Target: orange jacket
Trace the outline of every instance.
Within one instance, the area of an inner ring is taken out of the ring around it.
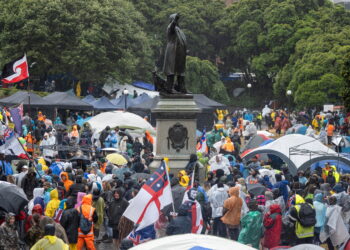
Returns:
[[[74,182],[70,180],[69,181],[68,173],[66,172],[62,172],[60,175],[62,181],[64,185],[66,192],[68,192],[70,188],[73,184]],[[65,176],[66,178],[66,180],[64,181],[62,180],[62,176]]]
[[[82,204],[80,208],[79,206],[77,209],[79,213],[82,213],[85,218],[92,222],[93,220],[93,215],[95,211],[95,208],[92,207],[92,195],[90,194],[86,195],[85,195],[82,200]],[[93,226],[92,224],[90,232],[87,234],[82,233],[82,232],[79,227],[78,231],[78,237],[93,237],[94,235],[93,230]],[[81,212],[80,210],[81,207]]]

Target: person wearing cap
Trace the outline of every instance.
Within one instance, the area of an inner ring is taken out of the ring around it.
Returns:
[[[47,224],[46,226],[45,224],[44,234],[45,236],[36,243],[31,249],[32,250],[68,250],[69,248],[67,244],[65,244],[63,240],[55,236],[55,226],[52,224]]]
[[[5,221],[0,227],[0,249],[12,250],[16,250],[19,249],[19,239],[15,224],[15,214],[11,213],[7,213],[5,217]]]

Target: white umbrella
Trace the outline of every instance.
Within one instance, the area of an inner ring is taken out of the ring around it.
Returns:
[[[92,129],[96,129],[97,133],[103,130],[107,126],[111,127],[112,128],[119,126],[120,128],[124,128],[139,129],[148,130],[152,132],[154,131],[154,129],[151,124],[144,119],[140,116],[132,113],[121,111],[114,111],[110,112],[104,112],[97,115],[91,118],[87,123],[89,123]]]
[[[219,237],[209,235],[195,234],[180,234],[182,235],[177,235],[165,237],[147,242],[131,248],[133,250],[186,250],[191,249],[196,247],[199,248],[217,250],[230,250],[234,249],[247,250],[253,250],[254,248],[244,245],[235,241]]]

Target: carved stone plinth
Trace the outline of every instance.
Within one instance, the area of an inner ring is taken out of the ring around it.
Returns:
[[[196,153],[196,116],[200,111],[195,102],[192,95],[186,94],[187,95],[181,94],[177,95],[161,96],[157,106],[152,112],[157,113],[156,126],[157,130],[156,135],[155,158],[151,165],[152,170],[158,167],[161,160],[165,157],[169,157],[169,163],[170,171],[175,174],[180,170],[184,168],[188,162],[191,153]]]

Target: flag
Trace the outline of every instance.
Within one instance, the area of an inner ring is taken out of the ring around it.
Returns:
[[[15,136],[14,136],[7,140],[6,141],[4,145],[0,146],[0,151],[5,151],[5,155],[11,155],[16,156],[23,159],[29,159],[29,158],[23,147],[19,141]]]
[[[13,122],[15,125],[16,132],[21,136],[22,134],[22,119],[21,112],[19,107],[15,107],[17,108],[10,108],[10,112]]]
[[[206,130],[204,129],[202,133],[202,136],[200,140],[197,145],[197,152],[200,152],[206,154],[208,153],[208,148],[206,138]]]
[[[7,84],[10,83],[14,83],[27,79],[29,76],[28,65],[26,55],[23,55],[25,56],[16,59],[6,64],[5,65],[2,72],[2,82]]]
[[[169,204],[173,203],[171,189],[167,174],[166,165],[163,160],[160,167],[154,172],[143,186],[126,210],[123,215],[124,216],[132,221],[137,225],[138,225],[137,230],[140,230],[150,225],[155,223],[159,218],[160,214],[160,210]]]
[[[146,227],[142,229],[137,231],[133,230],[128,236],[127,238],[133,242],[134,246],[138,245],[145,242],[149,241],[156,238],[156,232],[154,228],[154,224],[151,225]]]
[[[192,228],[191,233],[201,234],[203,227],[203,219],[201,210],[201,206],[197,200],[196,199],[194,203],[192,206]]]

